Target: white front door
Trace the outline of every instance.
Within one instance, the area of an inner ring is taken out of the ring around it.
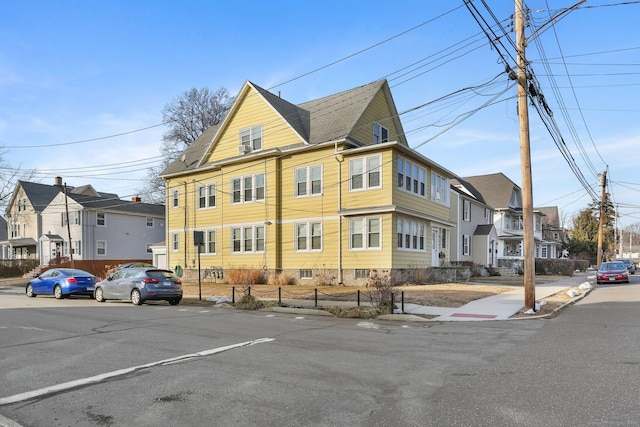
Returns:
[[[431,266],[439,266],[439,251],[440,233],[440,229],[433,226],[432,231],[432,251]]]

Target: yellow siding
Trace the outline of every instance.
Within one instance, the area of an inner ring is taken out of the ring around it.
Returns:
[[[369,107],[360,118],[357,122],[353,130],[349,136],[365,144],[373,144],[373,135],[372,131],[374,122],[375,122],[387,128],[389,132],[389,141],[398,140],[398,131],[392,118],[393,114],[389,106],[385,93],[381,89],[375,96]]]
[[[215,149],[207,161],[212,162],[237,156],[239,155],[238,148],[240,144],[240,130],[251,126],[262,125],[262,151],[301,142],[301,138],[264,99],[260,94],[249,86],[245,89],[237,105],[226,120],[226,127],[222,128],[215,141]]]
[[[202,268],[219,265],[225,268],[245,266],[270,270],[306,270],[338,269],[341,245],[342,265],[345,276],[353,276],[353,269],[417,268],[431,265],[431,225],[428,220],[414,219],[426,225],[425,252],[398,250],[397,245],[397,213],[390,210],[396,207],[447,220],[450,214],[449,208],[430,201],[430,166],[422,165],[426,170],[426,198],[400,191],[397,186],[397,148],[381,146],[369,152],[352,152],[334,157],[334,147],[311,147],[292,154],[255,159],[254,155],[244,158],[238,155],[239,129],[258,124],[263,124],[263,149],[300,142],[300,138],[257,93],[248,85],[217,139],[210,161],[238,159],[237,163],[225,165],[215,170],[193,172],[184,176],[167,180],[167,237],[168,261],[170,266],[197,267],[197,254],[193,242],[193,230],[216,230],[216,254],[201,253]],[[390,130],[390,139],[395,139],[395,128],[384,92],[380,90],[350,136],[365,143],[372,142],[372,123],[376,121]],[[349,159],[381,154],[381,188],[350,192]],[[350,250],[350,219],[364,216],[381,218],[381,249]],[[264,226],[266,245],[264,253],[232,253],[231,228],[241,226]],[[265,179],[265,200],[236,204],[232,203],[232,179],[264,173]],[[296,169],[322,166],[322,193],[317,195],[296,196]],[[296,223],[322,223],[322,250],[296,250]],[[198,208],[198,185],[216,184],[216,207]],[[176,187],[180,192],[180,207],[172,208],[172,191]],[[180,234],[180,249],[172,251],[171,233]],[[379,207],[390,207],[384,213],[373,213]],[[340,220],[339,211],[351,213]],[[362,211],[362,215],[354,216],[354,211]],[[402,154],[414,163],[419,162]]]

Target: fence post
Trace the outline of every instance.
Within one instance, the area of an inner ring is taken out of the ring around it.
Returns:
[[[357,305],[359,308],[360,304],[360,291],[358,288],[357,293]]]
[[[405,306],[404,291],[402,291],[401,294],[401,301],[402,299],[401,307],[401,311],[403,315],[405,312]]]
[[[394,294],[392,291],[391,296],[391,301],[390,314],[393,314],[394,310]]]
[[[281,307],[282,304],[281,293],[281,287],[279,287],[278,290],[278,303]]]
[[[235,304],[235,286],[232,286],[232,303]]]
[[[315,304],[315,308],[319,307],[318,306],[318,293],[317,288],[314,288],[314,294]]]
[[[251,286],[246,287],[248,288],[248,294],[250,297],[251,293]]]

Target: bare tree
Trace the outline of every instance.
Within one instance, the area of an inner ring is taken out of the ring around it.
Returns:
[[[234,99],[224,87],[212,92],[207,88],[198,89],[193,88],[178,96],[170,103],[165,105],[162,112],[164,122],[170,128],[163,135],[161,146],[163,161],[158,167],[150,168],[145,179],[145,187],[138,191],[146,201],[154,203],[164,203],[165,199],[164,190],[164,182],[158,175],[207,129],[222,122],[234,101]]]
[[[35,175],[35,170],[22,170],[21,167],[14,168],[9,165],[5,158],[7,150],[5,149],[0,149],[0,214],[4,214],[5,212],[18,180],[30,181]]]

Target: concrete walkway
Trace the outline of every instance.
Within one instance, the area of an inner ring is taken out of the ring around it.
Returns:
[[[509,318],[524,308],[524,287],[519,288],[500,294],[476,300],[457,308],[430,307],[411,304],[404,304],[404,314],[427,315],[436,315],[431,321],[468,321],[501,320]],[[539,301],[573,286],[579,285],[589,280],[585,274],[578,275],[547,284],[536,284],[535,289],[535,299]]]

